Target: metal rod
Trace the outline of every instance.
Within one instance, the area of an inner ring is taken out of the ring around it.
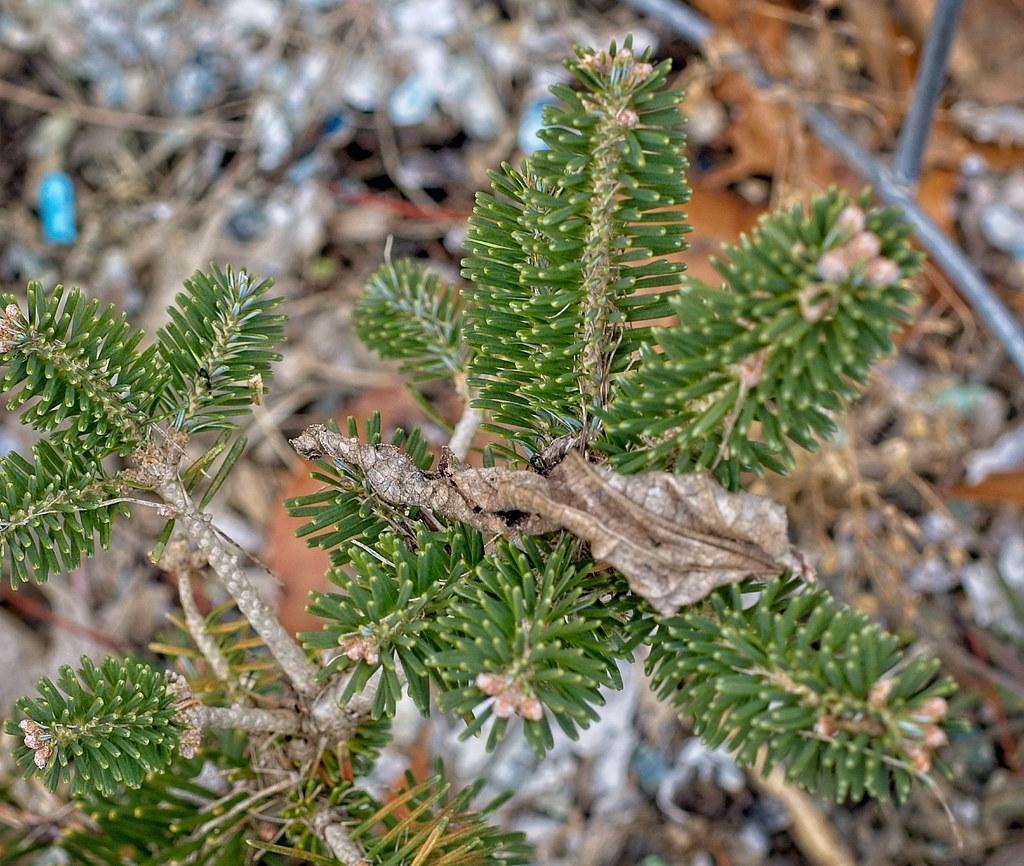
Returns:
[[[1024,374],[1024,328],[992,290],[960,248],[951,242],[896,180],[891,171],[852,140],[826,112],[794,96],[793,102],[811,131],[827,146],[844,158],[857,173],[874,187],[881,200],[900,207],[920,242],[969,302],[994,336],[998,339],[1017,368]],[[698,48],[706,48],[715,33],[713,26],[700,14],[675,0],[626,0],[627,4],[641,12],[661,20],[683,39]],[[776,82],[762,70],[749,52],[737,51],[720,57],[724,64],[743,70],[760,90],[776,87]]]
[[[803,113],[805,121],[819,139],[844,158],[857,173],[872,185],[883,202],[899,206],[919,241],[971,305],[1002,345],[1017,368],[1024,374],[1024,327],[992,290],[960,248],[952,243],[905,189],[895,180],[890,171],[852,141],[824,111],[808,106]]]
[[[714,33],[714,26],[699,13],[684,4],[667,0],[627,0],[628,4],[642,13],[659,19],[669,26],[678,35],[686,41],[698,47],[704,48]]]
[[[901,127],[893,159],[893,174],[896,180],[909,189],[914,189],[920,176],[922,159],[945,77],[945,72],[964,0],[937,0],[923,50],[920,65],[916,76],[912,100],[908,113]]]

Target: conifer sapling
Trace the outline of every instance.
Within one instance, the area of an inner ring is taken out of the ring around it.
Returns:
[[[379,418],[308,429],[293,445],[317,464],[322,490],[288,503],[308,543],[330,552],[335,591],[314,594],[310,608],[323,626],[295,640],[250,583],[239,548],[212,527],[204,510],[246,447],[235,423],[263,398],[284,322],[268,282],[217,268],[190,279],[153,343],[77,291],[29,285],[27,304],[4,296],[0,325],[4,391],[41,438],[30,457],[7,455],[0,478],[0,548],[12,586],[71,568],[109,541],[129,502],[158,504],[168,521],[153,554],[178,581],[182,612],[154,648],[174,661],[170,676],[144,660],[89,661],[18,702],[8,728],[20,766],[55,790],[70,780],[70,796],[94,821],[66,832],[59,844],[80,863],[238,863],[509,864],[530,862],[524,839],[489,822],[497,803],[473,805],[479,784],[454,793],[442,770],[378,800],[364,786],[403,694],[424,713],[453,712],[490,746],[521,731],[539,754],[598,719],[606,690],[621,688],[620,665],[642,651],[655,691],[692,720],[700,736],[766,771],[779,764],[793,783],[836,799],[907,797],[914,777],[928,778],[955,723],[946,717],[951,684],[927,658],[906,656],[900,641],[817,586],[805,557],[791,546],[782,508],[741,488],[752,474],[787,471],[797,447],[814,450],[909,314],[909,280],[920,263],[897,213],[831,190],[801,208],[768,217],[717,262],[723,285],[703,286],[665,256],[685,250],[687,185],[681,95],[665,86],[670,65],[633,52],[630,41],[605,51],[578,50],[545,115],[544,148],[519,166],[494,172],[470,219],[462,289],[450,286],[420,261],[387,263],[374,274],[356,309],[356,333],[414,380],[449,379],[468,405],[438,461],[415,429],[383,441]],[[216,577],[231,600],[204,617],[192,595],[197,573]],[[496,437],[477,466],[464,462],[480,424]]]

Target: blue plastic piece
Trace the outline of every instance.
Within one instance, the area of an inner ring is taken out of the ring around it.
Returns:
[[[323,135],[328,136],[344,131],[350,126],[350,122],[346,115],[342,112],[336,112],[329,115],[324,119],[322,129]]]
[[[52,171],[43,176],[38,187],[38,204],[44,242],[65,245],[73,244],[77,238],[75,193],[72,181],[69,175],[62,171]]]

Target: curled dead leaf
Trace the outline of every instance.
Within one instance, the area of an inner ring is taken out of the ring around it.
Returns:
[[[770,500],[748,493],[729,493],[706,474],[676,475],[659,471],[624,476],[607,467],[592,464],[576,451],[570,451],[547,474],[503,468],[472,468],[443,461],[438,473],[424,473],[395,447],[370,445],[314,425],[292,442],[298,452],[311,459],[328,457],[360,468],[377,495],[392,504],[422,507],[488,532],[509,536],[567,530],[588,543],[594,558],[619,570],[635,593],[648,600],[658,612],[668,615],[707,596],[713,589],[753,576],[773,576],[789,570],[808,576],[810,572],[800,554],[789,544],[785,509]]]

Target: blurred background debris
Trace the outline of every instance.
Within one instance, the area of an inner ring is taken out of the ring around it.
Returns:
[[[533,151],[548,86],[564,76],[560,60],[574,43],[600,44],[627,33],[675,62],[690,121],[692,247],[683,257],[696,277],[716,281],[709,258],[769,208],[794,203],[831,184],[859,189],[854,171],[805,129],[789,98],[794,93],[826,107],[858,145],[872,153],[892,150],[904,115],[934,4],[928,0],[696,0],[718,35],[700,55],[661,21],[606,0],[138,0],[5,0],[0,9],[0,290],[21,293],[28,279],[75,284],[121,307],[152,333],[184,277],[213,259],[272,275],[287,298],[289,344],[249,431],[249,453],[213,507],[218,526],[271,565],[282,584],[268,588],[290,628],[309,628],[305,593],[324,586],[325,557],[296,540],[280,501],[318,488],[285,441],[313,421],[382,411],[385,428],[418,426],[439,449],[459,401],[441,388],[411,393],[350,334],[351,303],[385,253],[426,257],[456,281],[465,220],[491,166]],[[974,725],[947,750],[954,777],[899,809],[872,804],[841,808],[808,800],[776,781],[758,782],[721,752],[708,752],[643,686],[642,664],[622,671],[626,689],[609,695],[602,720],[576,742],[563,739],[541,765],[515,736],[489,757],[477,741],[458,742],[459,724],[403,712],[395,722],[397,738],[371,780],[385,791],[406,768],[425,775],[433,756],[442,755],[459,781],[486,773],[489,793],[514,790],[501,819],[528,833],[548,866],[821,866],[927,864],[1010,866],[1024,861],[1024,522],[1024,389],[1020,375],[945,273],[931,263],[919,285],[923,301],[900,339],[900,355],[879,369],[831,445],[802,457],[792,477],[760,479],[759,490],[783,502],[830,590],[941,657],[963,687],[953,707]],[[963,10],[920,178],[916,199],[1018,319],[1024,312],[1024,10],[1021,0],[972,0]],[[174,598],[167,576],[150,565],[141,532],[118,537],[112,551],[39,590],[0,593],[0,706],[82,652],[143,651],[162,634]],[[67,815],[13,775],[0,749],[0,824],[34,817],[34,831],[55,834]],[[738,45],[786,88],[761,90],[722,59]],[[25,428],[0,416],[0,452],[31,445]]]

